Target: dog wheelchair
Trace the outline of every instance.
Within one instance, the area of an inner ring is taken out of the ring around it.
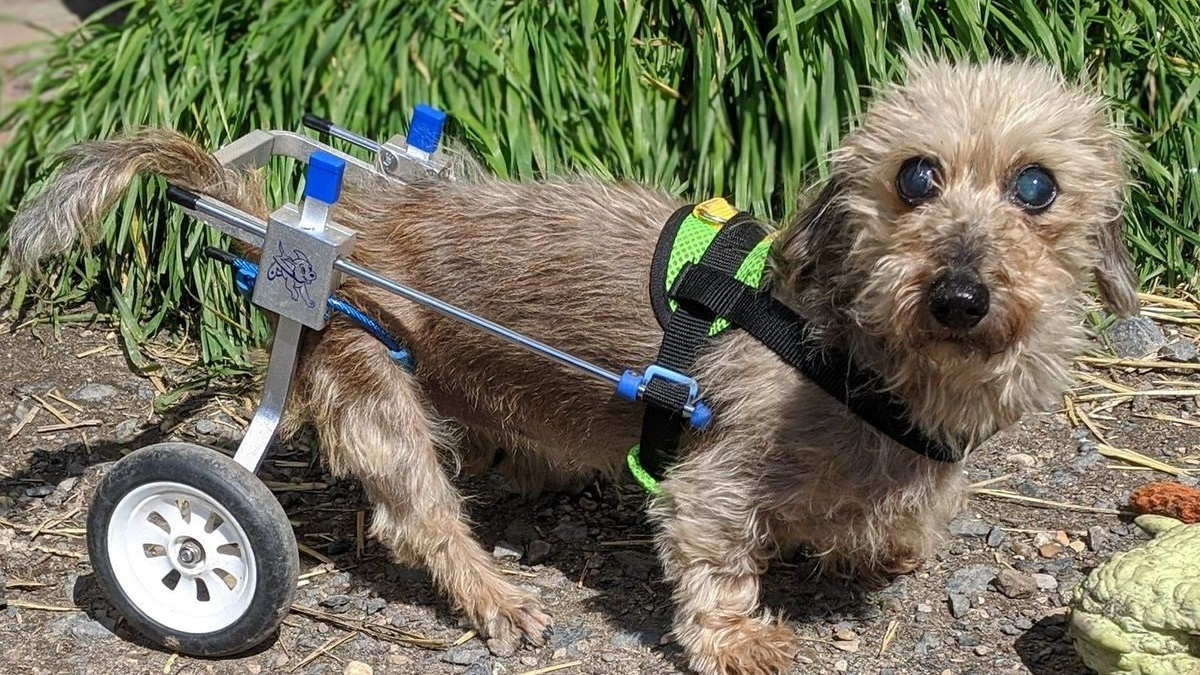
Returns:
[[[261,251],[258,264],[212,248],[208,254],[233,266],[235,284],[257,307],[278,316],[260,404],[233,457],[191,443],[167,442],[144,447],[119,460],[104,477],[95,494],[88,517],[87,544],[99,587],[130,625],[159,645],[184,653],[211,657],[240,653],[259,644],[277,630],[290,608],[296,588],[299,568],[298,546],[285,512],[265,484],[255,476],[277,430],[295,370],[303,330],[323,330],[334,312],[343,314],[383,342],[399,368],[414,369],[412,355],[379,324],[336,296],[339,285],[346,277],[365,282],[612,385],[617,396],[631,402],[643,400],[652,380],[687,391],[679,412],[691,427],[702,430],[712,419],[694,378],[658,364],[617,374],[404,285],[351,261],[356,235],[330,218],[330,208],[338,201],[344,181],[386,180],[401,184],[414,179],[453,180],[439,146],[445,115],[425,105],[415,108],[408,134],[378,143],[308,114],[303,126],[363,149],[372,156],[368,162],[298,132],[254,130],[213,153],[224,167],[249,170],[266,166],[273,157],[289,157],[307,165],[301,203],[281,205],[265,222],[211,197],[168,185],[168,199],[191,217]],[[636,458],[629,466],[637,474]]]

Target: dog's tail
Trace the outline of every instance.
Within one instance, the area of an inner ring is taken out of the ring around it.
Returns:
[[[68,149],[58,158],[63,166],[38,195],[27,202],[14,217],[10,226],[9,248],[12,259],[20,269],[31,271],[42,258],[67,251],[80,242],[90,246],[95,240],[100,223],[140,173],[157,175],[180,187],[214,197],[252,214],[263,214],[266,208],[260,181],[251,175],[222,167],[212,155],[192,140],[176,132],[146,128],[123,138],[81,143]]]

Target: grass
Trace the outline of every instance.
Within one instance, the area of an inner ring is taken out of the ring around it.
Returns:
[[[641,180],[687,195],[724,194],[765,217],[786,217],[803,186],[824,171],[823,159],[868,100],[870,86],[894,75],[903,51],[925,50],[956,56],[1034,54],[1057,63],[1069,76],[1088,79],[1109,95],[1140,144],[1127,230],[1146,284],[1195,286],[1200,236],[1200,178],[1197,174],[1200,125],[1200,31],[1193,0],[1076,0],[1069,2],[952,0],[723,2],[696,0],[525,2],[490,0],[363,0],[163,2],[131,0],[116,8],[129,13],[121,30],[94,19],[76,32],[56,39],[47,55],[25,66],[36,74],[32,91],[0,121],[13,129],[0,172],[0,238],[20,196],[48,176],[51,156],[74,142],[144,125],[173,126],[213,148],[256,127],[298,129],[302,113],[312,111],[367,135],[382,137],[402,131],[413,104],[427,101],[452,115],[449,130],[498,174],[529,177],[572,169]],[[143,363],[139,343],[163,327],[188,331],[198,337],[205,363],[227,371],[247,368],[246,347],[263,339],[266,326],[232,293],[227,270],[201,257],[202,246],[219,242],[210,230],[183,221],[152,182],[130,193],[95,250],[70,257],[39,287],[12,280],[10,305],[61,315],[88,298],[119,319],[133,363]],[[292,176],[278,175],[271,186],[277,202],[296,197]]]

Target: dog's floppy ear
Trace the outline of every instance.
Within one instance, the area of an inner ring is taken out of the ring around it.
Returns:
[[[1139,281],[1130,253],[1125,243],[1122,227],[1123,218],[1119,216],[1110,220],[1099,228],[1097,235],[1097,245],[1099,257],[1095,269],[1096,282],[1102,299],[1107,307],[1119,318],[1127,318],[1137,316],[1140,311],[1139,300],[1137,296]]]
[[[842,182],[835,173],[825,183],[817,195],[809,201],[801,211],[796,214],[780,234],[775,251],[778,266],[787,272],[787,281],[794,286],[798,284],[806,277],[819,274],[831,256],[838,256],[840,233],[845,223],[845,210],[841,202],[843,191]]]

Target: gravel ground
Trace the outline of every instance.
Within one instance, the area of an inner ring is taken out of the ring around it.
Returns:
[[[669,593],[650,548],[639,493],[630,485],[595,484],[581,495],[520,499],[490,478],[463,479],[479,535],[508,572],[542,596],[557,621],[548,646],[511,652],[473,637],[433,588],[426,573],[392,564],[378,545],[355,534],[369,507],[355,481],[334,481],[305,442],[273,450],[260,475],[275,491],[305,548],[296,606],[278,634],[253,653],[222,660],[193,659],[156,648],[130,630],[97,591],[81,534],[96,482],[123,453],[163,439],[187,440],[232,452],[257,393],[214,387],[159,415],[153,409],[155,382],[131,374],[109,328],[65,326],[56,334],[43,324],[0,335],[0,368],[8,375],[0,400],[0,432],[9,438],[0,450],[0,583],[0,659],[7,674],[200,673],[346,673],[519,674],[560,665],[563,673],[681,673],[680,653],[669,637]],[[779,562],[765,578],[765,602],[786,612],[803,641],[792,672],[900,673],[1085,674],[1064,634],[1069,590],[1097,563],[1146,539],[1119,511],[1136,485],[1171,477],[1134,469],[1100,454],[1104,441],[1183,468],[1200,469],[1200,430],[1194,393],[1109,397],[1117,390],[1200,390],[1200,375],[1152,355],[1153,369],[1080,367],[1081,384],[1060,411],[1029,417],[992,440],[965,464],[971,480],[999,493],[979,494],[950,527],[952,535],[932,561],[880,591],[817,578],[806,560]],[[1122,351],[1154,351],[1158,326],[1117,335]],[[1194,359],[1195,332],[1168,333],[1164,355]],[[157,351],[167,382],[193,358],[169,344]],[[431,641],[426,647],[413,645],[413,636]]]

